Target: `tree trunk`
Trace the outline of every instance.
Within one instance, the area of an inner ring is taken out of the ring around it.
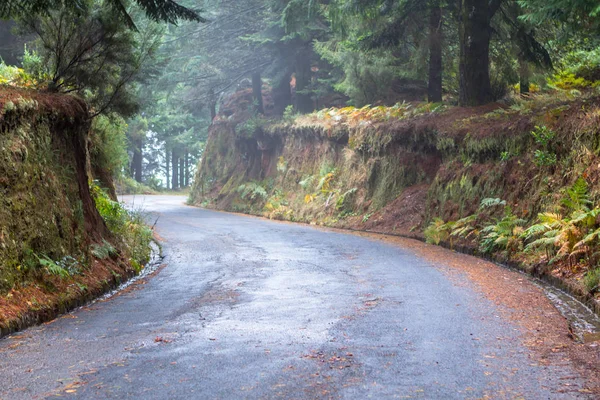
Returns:
[[[76,175],[84,218],[84,227],[88,237],[93,241],[99,241],[104,238],[110,238],[112,235],[105,222],[99,213],[90,191],[89,182],[89,176],[87,170],[88,161],[87,140],[86,135],[90,128],[89,123],[82,125],[81,131],[73,132],[71,135],[76,165]]]
[[[493,14],[488,0],[462,0],[461,9],[460,46],[459,81],[460,86],[459,101],[460,106],[476,106],[492,102],[492,95],[489,71],[489,51],[491,31],[490,21]]]
[[[190,161],[189,152],[186,148],[185,157],[185,186],[188,187],[189,187],[190,183]]]
[[[165,165],[166,185],[166,189],[169,190],[170,186],[170,153],[169,149],[165,147]]]
[[[295,73],[296,83],[296,89],[295,98],[296,108],[299,113],[309,113],[313,111],[313,106],[310,94],[301,92],[307,90],[311,81],[311,72],[310,55],[309,51],[301,51],[296,57],[296,69]]]
[[[255,104],[257,113],[264,115],[264,109],[262,93],[262,81],[260,72],[256,72],[252,74],[252,81],[253,97]]]
[[[179,187],[179,178],[178,171],[179,173],[178,162],[178,157],[177,153],[175,149],[173,149],[172,152],[172,189],[176,191]]]
[[[529,84],[530,86],[529,77],[530,75],[528,62],[521,56],[519,56],[519,64],[520,86],[520,95],[527,95],[529,92]]]
[[[429,44],[429,70],[428,93],[428,102],[442,102],[442,73],[443,69],[442,60],[442,11],[440,5],[440,0],[431,0],[430,5]]]
[[[138,182],[142,183],[142,164],[143,158],[142,153],[143,141],[141,137],[135,139],[134,144],[133,166],[134,174],[134,179]]]
[[[179,162],[179,184],[180,188],[184,188],[186,186],[185,183],[185,162],[184,157],[180,157]]]
[[[215,90],[211,88],[209,91],[209,102],[210,106],[211,122],[213,121],[216,116],[216,107],[217,101],[215,97],[214,91]]]
[[[275,85],[273,89],[273,93],[274,111],[276,115],[282,116],[287,106],[292,105],[292,96],[290,83],[291,77],[291,73],[287,72],[283,77],[280,82]]]

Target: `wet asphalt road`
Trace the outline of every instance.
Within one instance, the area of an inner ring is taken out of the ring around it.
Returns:
[[[444,265],[432,265],[401,248],[374,240],[297,225],[280,223],[183,206],[184,197],[163,196],[139,197],[125,199],[160,217],[156,226],[164,245],[166,267],[150,280],[106,301],[99,302],[47,324],[0,341],[0,399],[55,398],[232,399],[243,398],[324,399],[407,398],[446,399],[481,398],[573,398],[557,389],[562,378],[573,378],[569,367],[537,366],[528,349],[521,344],[519,328],[502,318],[498,309],[475,289],[464,275],[449,279]]]

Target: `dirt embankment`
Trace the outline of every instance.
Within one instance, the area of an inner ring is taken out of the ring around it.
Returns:
[[[570,187],[581,177],[587,181],[590,200],[595,204],[600,203],[600,98],[588,98],[568,101],[535,101],[511,108],[498,104],[475,108],[453,108],[415,113],[385,120],[369,120],[368,116],[379,111],[323,112],[299,118],[293,123],[259,121],[235,114],[218,116],[209,130],[209,138],[190,198],[194,204],[231,211],[250,213],[278,219],[407,236],[423,239],[425,230],[436,217],[444,221],[456,221],[477,212],[482,200],[488,198],[502,198],[515,217],[533,225],[540,212],[557,210]],[[565,268],[565,263],[548,264],[543,262],[531,269],[537,274],[562,283],[570,290],[590,302],[597,301],[583,288],[582,279],[593,264]],[[503,261],[531,265],[531,259],[501,252],[494,257]],[[453,239],[453,247],[476,252],[478,244],[468,240]],[[539,142],[531,132],[545,130],[553,136],[546,142]],[[499,207],[488,219],[493,222],[503,217],[503,208]],[[403,110],[392,109],[396,114]]]
[[[43,322],[100,294],[135,272],[122,256],[115,254],[100,260],[89,252],[93,245],[104,246],[111,242],[118,248],[117,240],[111,235],[97,209],[89,188],[88,133],[90,124],[88,111],[84,102],[74,97],[6,88],[0,88],[0,336],[35,323]]]

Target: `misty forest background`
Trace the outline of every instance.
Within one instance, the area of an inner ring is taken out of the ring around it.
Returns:
[[[578,91],[595,89],[600,78],[600,5],[594,0],[189,0],[172,1],[124,0],[11,0],[0,5],[0,83],[78,95],[87,100],[93,115],[92,137],[104,167],[114,175],[122,191],[178,189],[189,186],[202,154],[211,120],[233,116],[230,99],[237,93],[240,97],[234,106],[246,105],[256,119],[275,120],[334,106],[393,105],[400,102],[429,102],[473,107],[496,101],[507,102],[557,88],[576,96]]]

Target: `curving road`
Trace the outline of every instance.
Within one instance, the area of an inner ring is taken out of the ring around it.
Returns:
[[[495,296],[494,288],[485,288],[459,267],[477,260],[438,249],[443,259],[433,262],[409,246],[327,230],[193,208],[183,205],[184,198],[171,196],[127,197],[127,201],[158,216],[157,231],[163,241],[166,266],[151,278],[139,282],[118,295],[72,313],[49,324],[27,330],[0,341],[0,399],[61,398],[225,399],[238,398],[326,399],[405,398],[447,399],[484,398],[568,399],[593,397],[567,355],[545,360],[529,341],[528,324],[510,317],[509,307]],[[488,266],[515,288],[513,302],[526,301],[541,291],[520,275]],[[562,320],[551,306],[543,303],[544,320]]]

